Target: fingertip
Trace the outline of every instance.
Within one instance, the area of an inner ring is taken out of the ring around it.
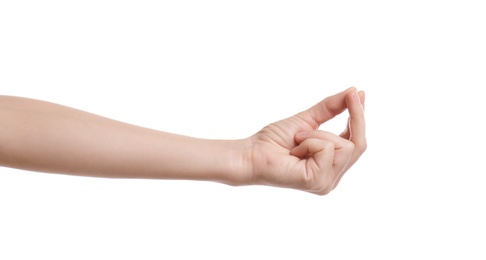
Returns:
[[[359,91],[355,89],[349,93],[348,94],[346,97],[346,102],[348,110],[357,105],[360,105],[356,107],[358,107],[364,110],[365,93],[361,90]]]
[[[347,98],[352,97],[356,94],[354,93],[358,93],[358,91],[356,87],[352,86],[353,87],[350,87],[344,91],[346,94],[346,96]]]
[[[359,92],[358,90],[358,93],[362,99],[363,98],[365,97],[365,91],[364,90],[360,90]]]

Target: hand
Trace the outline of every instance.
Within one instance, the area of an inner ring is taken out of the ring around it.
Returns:
[[[354,87],[327,98],[309,109],[286,119],[270,124],[248,139],[251,143],[249,159],[252,183],[291,188],[302,190],[321,195],[325,195],[335,188],[344,174],[358,159],[366,149],[365,126],[364,112],[363,107],[365,96],[363,91],[358,92]],[[317,129],[320,125],[343,112],[346,108],[349,112],[348,124],[343,133],[337,135]]]

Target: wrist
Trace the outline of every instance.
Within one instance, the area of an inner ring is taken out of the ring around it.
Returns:
[[[248,138],[246,139],[241,139],[228,141],[228,145],[225,151],[226,156],[222,156],[221,158],[226,158],[221,161],[227,167],[222,182],[226,184],[234,186],[249,185],[254,183],[252,171],[251,161],[252,141]]]

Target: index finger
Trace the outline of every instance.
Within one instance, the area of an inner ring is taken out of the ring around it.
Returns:
[[[321,124],[331,119],[345,110],[347,106],[345,100],[349,93],[356,90],[353,86],[343,91],[334,95],[326,97],[325,99],[299,114],[303,118],[315,128],[317,128]]]

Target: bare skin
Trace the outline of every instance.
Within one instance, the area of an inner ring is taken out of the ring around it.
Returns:
[[[97,177],[114,178],[180,179],[213,181],[234,185],[247,185],[258,184],[297,189],[321,195],[327,194],[335,188],[344,174],[358,159],[366,148],[364,109],[364,92],[358,92],[354,87],[329,97],[307,110],[283,120],[270,124],[257,133],[247,138],[238,140],[208,140],[179,135],[141,127],[114,120],[64,106],[43,101],[11,96],[0,96],[0,165],[33,171]],[[318,130],[319,126],[347,109],[349,113],[349,122],[342,134],[338,135]]]

